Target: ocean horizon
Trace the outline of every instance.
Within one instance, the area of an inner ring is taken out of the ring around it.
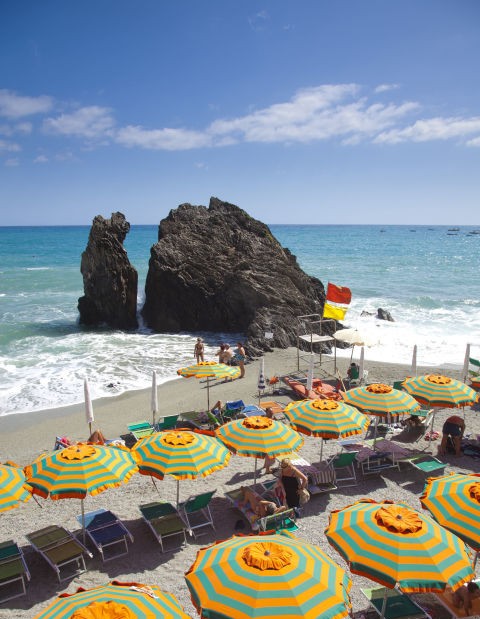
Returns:
[[[91,226],[0,226],[0,414],[25,413],[83,402],[83,379],[88,376],[92,398],[117,395],[126,391],[149,387],[153,368],[157,371],[159,383],[174,378],[178,368],[192,361],[195,338],[200,335],[205,339],[207,358],[212,357],[220,341],[229,340],[233,343],[241,334],[231,333],[188,333],[166,334],[152,333],[141,324],[135,332],[113,331],[105,328],[89,329],[78,324],[77,299],[83,295],[83,282],[80,270],[81,254],[86,247]],[[478,275],[480,260],[480,235],[478,227],[452,224],[448,226],[380,225],[271,225],[270,229],[275,237],[296,256],[300,267],[307,273],[320,279],[326,288],[329,281],[352,289],[352,301],[343,324],[360,329],[377,343],[365,349],[366,368],[369,360],[410,364],[414,344],[418,349],[418,364],[459,367],[463,364],[466,344],[471,343],[473,356],[480,359],[480,283]],[[133,225],[123,244],[139,276],[138,307],[142,307],[151,246],[157,241],[158,225]],[[396,322],[380,321],[376,317],[378,308],[388,309]],[[336,351],[339,356],[350,356],[351,350]],[[276,368],[266,368],[267,375],[273,375]]]

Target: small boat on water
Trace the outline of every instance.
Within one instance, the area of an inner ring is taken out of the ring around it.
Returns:
[[[461,229],[457,227],[453,228],[449,228],[448,231],[449,232],[457,232]]]

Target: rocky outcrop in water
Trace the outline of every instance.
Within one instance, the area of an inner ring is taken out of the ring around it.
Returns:
[[[241,332],[246,334],[249,352],[253,354],[276,347],[282,348],[297,344],[297,316],[316,313],[322,315],[325,296],[323,284],[317,279],[307,275],[300,269],[294,256],[276,240],[266,225],[254,219],[237,206],[212,198],[208,207],[182,204],[160,222],[158,240],[151,250],[142,315],[147,326],[158,332],[201,331]],[[265,340],[265,332],[273,332],[273,339]]]
[[[84,296],[78,299],[78,307],[80,314],[80,323],[92,326],[105,325],[119,329],[134,329],[138,326],[136,310],[138,279],[137,271],[130,263],[123,242],[130,229],[130,225],[122,213],[112,213],[111,219],[105,219],[99,215],[94,218],[90,232],[86,249],[82,254],[81,265],[84,287]]]

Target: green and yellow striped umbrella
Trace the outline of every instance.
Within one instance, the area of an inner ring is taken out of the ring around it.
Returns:
[[[0,464],[0,512],[5,511],[17,507],[19,503],[27,501],[31,498],[30,488],[26,481],[24,473],[21,468],[7,464]]]
[[[480,531],[479,527],[480,517],[480,474],[472,474],[452,473],[452,474],[427,480],[420,500],[424,508],[428,509],[437,522],[457,535],[476,551],[480,551]]]
[[[303,445],[304,439],[294,430],[286,424],[264,416],[253,416],[231,421],[215,430],[216,436],[234,453],[240,456],[255,457],[255,466],[254,481],[256,481],[257,458],[263,458],[267,456],[276,457],[294,452]]]
[[[420,403],[429,406],[447,408],[457,408],[465,406],[470,406],[479,400],[480,394],[464,383],[455,379],[439,374],[429,374],[429,375],[407,378],[403,381],[402,386],[405,391],[410,394]]]
[[[129,480],[138,469],[128,449],[124,447],[106,446],[80,443],[40,457],[24,469],[29,484],[32,488],[32,493],[36,495],[54,500],[70,498],[81,498],[81,507],[83,536],[85,542],[85,531],[84,498],[89,494],[94,496],[112,487],[116,487]]]
[[[80,443],[40,457],[24,469],[28,483],[32,488],[32,493],[43,497],[55,500],[67,498],[78,498],[83,499],[87,494],[96,495],[110,487],[116,487],[129,480],[137,468],[128,449],[119,447],[88,444]]]
[[[345,572],[317,547],[295,538],[278,535],[236,536],[199,550],[195,561],[186,573],[185,578],[194,604],[203,619],[292,619],[297,616],[306,619],[340,619],[348,615],[350,604],[348,593],[351,583]]]
[[[193,377],[200,379],[207,379],[207,406],[210,410],[209,389],[209,384],[210,378],[219,379],[232,378],[230,379],[237,378],[240,374],[240,368],[236,366],[231,366],[211,361],[205,361],[190,366],[178,369],[177,374],[186,378]]]
[[[60,594],[46,609],[35,615],[34,619],[105,619],[109,618],[136,619],[150,619],[154,618],[167,619],[192,619],[185,612],[173,594],[162,592],[157,585],[147,585],[136,583],[123,583],[114,581],[106,585],[87,590],[81,589],[72,594]]]
[[[226,466],[230,460],[231,454],[227,448],[215,437],[196,433],[186,430],[173,430],[153,434],[138,441],[132,449],[132,455],[138,466],[140,473],[162,479],[168,474],[177,479],[177,505],[179,501],[179,480],[206,476]]]
[[[359,387],[342,392],[342,398],[345,403],[355,407],[362,411],[372,415],[381,416],[390,416],[412,412],[420,408],[418,402],[409,394],[382,383],[372,383],[370,385]]]
[[[307,435],[329,439],[345,438],[349,436],[360,434],[369,426],[370,420],[355,408],[342,402],[326,399],[306,400],[290,402],[283,411],[297,431]]]
[[[352,572],[369,578],[389,588],[397,587],[406,592],[444,591],[448,584],[454,591],[475,577],[469,553],[463,541],[437,523],[434,519],[419,513],[407,505],[386,501],[379,503],[369,499],[364,499],[342,509],[333,511],[330,516],[330,522],[325,531],[328,540],[349,564]]]

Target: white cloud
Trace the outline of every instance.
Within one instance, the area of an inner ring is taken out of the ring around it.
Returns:
[[[329,139],[338,136],[346,136],[353,134],[349,140],[357,141],[363,136],[374,135],[387,127],[391,126],[400,118],[417,109],[418,104],[411,102],[398,105],[392,104],[385,105],[377,103],[368,106],[366,98],[351,101],[359,89],[354,83],[343,85],[329,85],[303,90],[293,97],[291,101],[274,105],[237,119],[214,121],[207,131],[215,136],[232,134],[248,142],[308,142]]]
[[[70,136],[82,137],[90,139],[98,139],[110,135],[115,123],[110,109],[97,106],[88,106],[79,109],[69,114],[63,114],[56,118],[49,118],[44,120],[43,124],[44,128],[47,132]]]
[[[435,118],[419,120],[407,127],[400,129],[395,128],[382,133],[375,138],[374,143],[385,143],[394,144],[402,142],[423,142],[435,140],[444,140],[456,138],[464,138],[474,134],[480,134],[480,117],[463,118],[452,117],[448,118],[437,117]]]
[[[152,130],[145,129],[139,126],[128,126],[117,131],[116,136],[116,141],[121,144],[128,147],[133,147],[137,146],[144,149],[161,150],[187,150],[191,149],[211,146],[211,137],[205,133],[180,129],[174,129],[168,128]]]
[[[10,158],[6,160],[5,161],[5,166],[10,167],[14,167],[18,166],[20,162],[18,158]]]
[[[20,118],[26,116],[49,112],[53,106],[53,99],[48,96],[31,97],[27,96],[20,96],[9,90],[2,89],[0,92],[0,116],[11,118]]]
[[[467,146],[480,147],[480,137],[477,137],[467,141],[466,144]]]
[[[21,149],[20,145],[17,144],[12,142],[9,142],[5,140],[0,140],[0,152],[19,152]]]
[[[380,93],[387,92],[393,90],[399,89],[401,85],[397,84],[393,84],[395,83],[389,84],[385,83],[378,86],[374,89],[375,94],[376,93]]]
[[[47,157],[44,155],[40,155],[36,157],[33,162],[37,164],[40,163],[46,163],[49,161]]]

